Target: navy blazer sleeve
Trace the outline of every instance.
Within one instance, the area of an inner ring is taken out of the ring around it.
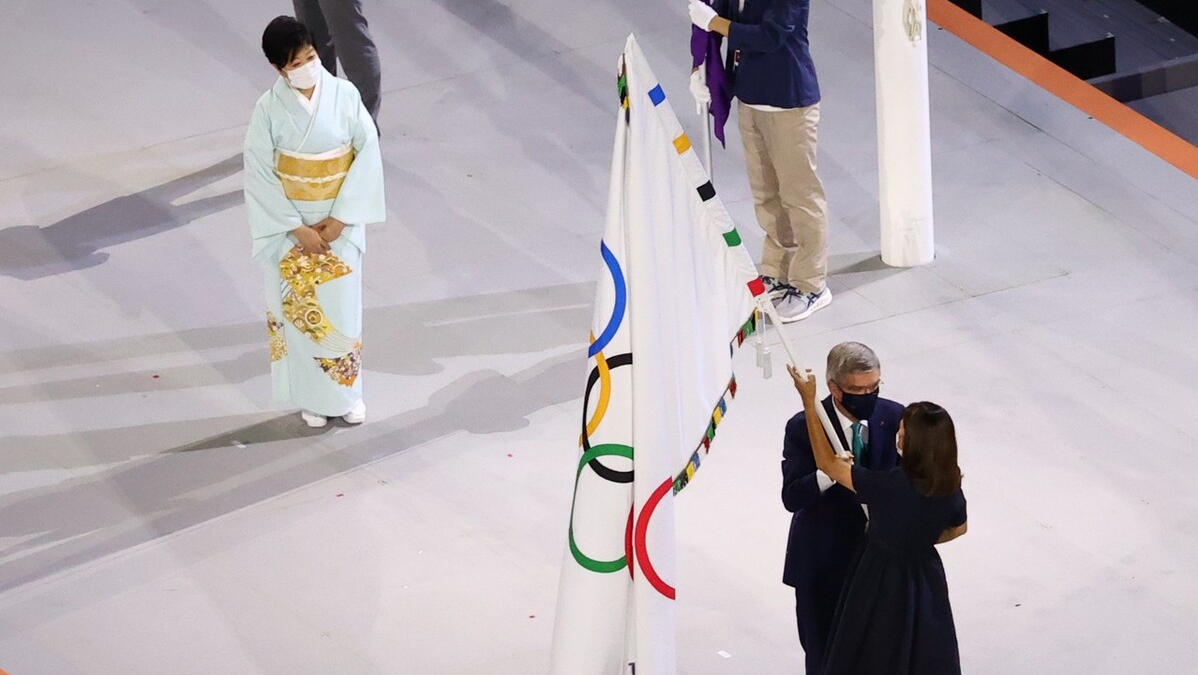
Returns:
[[[786,41],[798,28],[802,17],[803,5],[797,0],[773,0],[765,12],[760,24],[732,23],[729,30],[729,44],[731,49],[749,52],[773,52],[782,48]]]
[[[782,501],[787,510],[793,513],[817,503],[821,496],[816,475],[817,469],[806,425],[805,413],[799,413],[787,423],[784,440],[782,467],[783,480]]]

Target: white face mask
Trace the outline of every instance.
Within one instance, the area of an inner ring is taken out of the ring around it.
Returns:
[[[308,89],[315,87],[320,77],[320,73],[322,66],[319,57],[290,71],[285,71],[287,79],[291,86],[297,89]]]

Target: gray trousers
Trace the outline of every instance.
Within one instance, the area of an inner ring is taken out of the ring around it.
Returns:
[[[369,32],[367,21],[362,13],[360,0],[293,0],[296,18],[307,26],[313,33],[316,50],[324,66],[335,76],[339,59],[347,78],[355,85],[361,94],[364,105],[377,124],[380,101],[380,65],[376,46]]]

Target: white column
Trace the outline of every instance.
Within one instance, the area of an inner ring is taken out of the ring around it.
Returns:
[[[875,68],[879,159],[879,193],[882,261],[891,266],[904,267],[926,264],[934,260],[932,180],[931,175],[930,127],[925,0],[874,0]]]

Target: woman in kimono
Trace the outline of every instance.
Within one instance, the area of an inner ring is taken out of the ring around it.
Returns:
[[[808,429],[817,466],[834,480],[857,494],[861,502],[869,506],[870,521],[863,544],[847,573],[825,651],[823,675],[957,675],[961,673],[957,640],[944,569],[934,545],[952,540],[966,533],[966,502],[962,492],[954,425],[946,410],[933,403],[919,402],[906,407],[897,435],[899,467],[883,471],[868,470],[836,457],[817,415],[816,378],[803,379],[793,367],[788,368],[803,399]]]
[[[366,420],[360,372],[362,339],[362,259],[365,248],[365,225],[385,221],[382,165],[376,128],[355,87],[322,69],[309,29],[292,17],[281,16],[270,22],[263,35],[262,50],[281,77],[257,102],[247,132],[244,149],[246,206],[253,240],[253,256],[266,271],[267,319],[275,401],[302,409],[302,419],[311,427],[324,427],[329,417],[341,417],[353,425]]]

